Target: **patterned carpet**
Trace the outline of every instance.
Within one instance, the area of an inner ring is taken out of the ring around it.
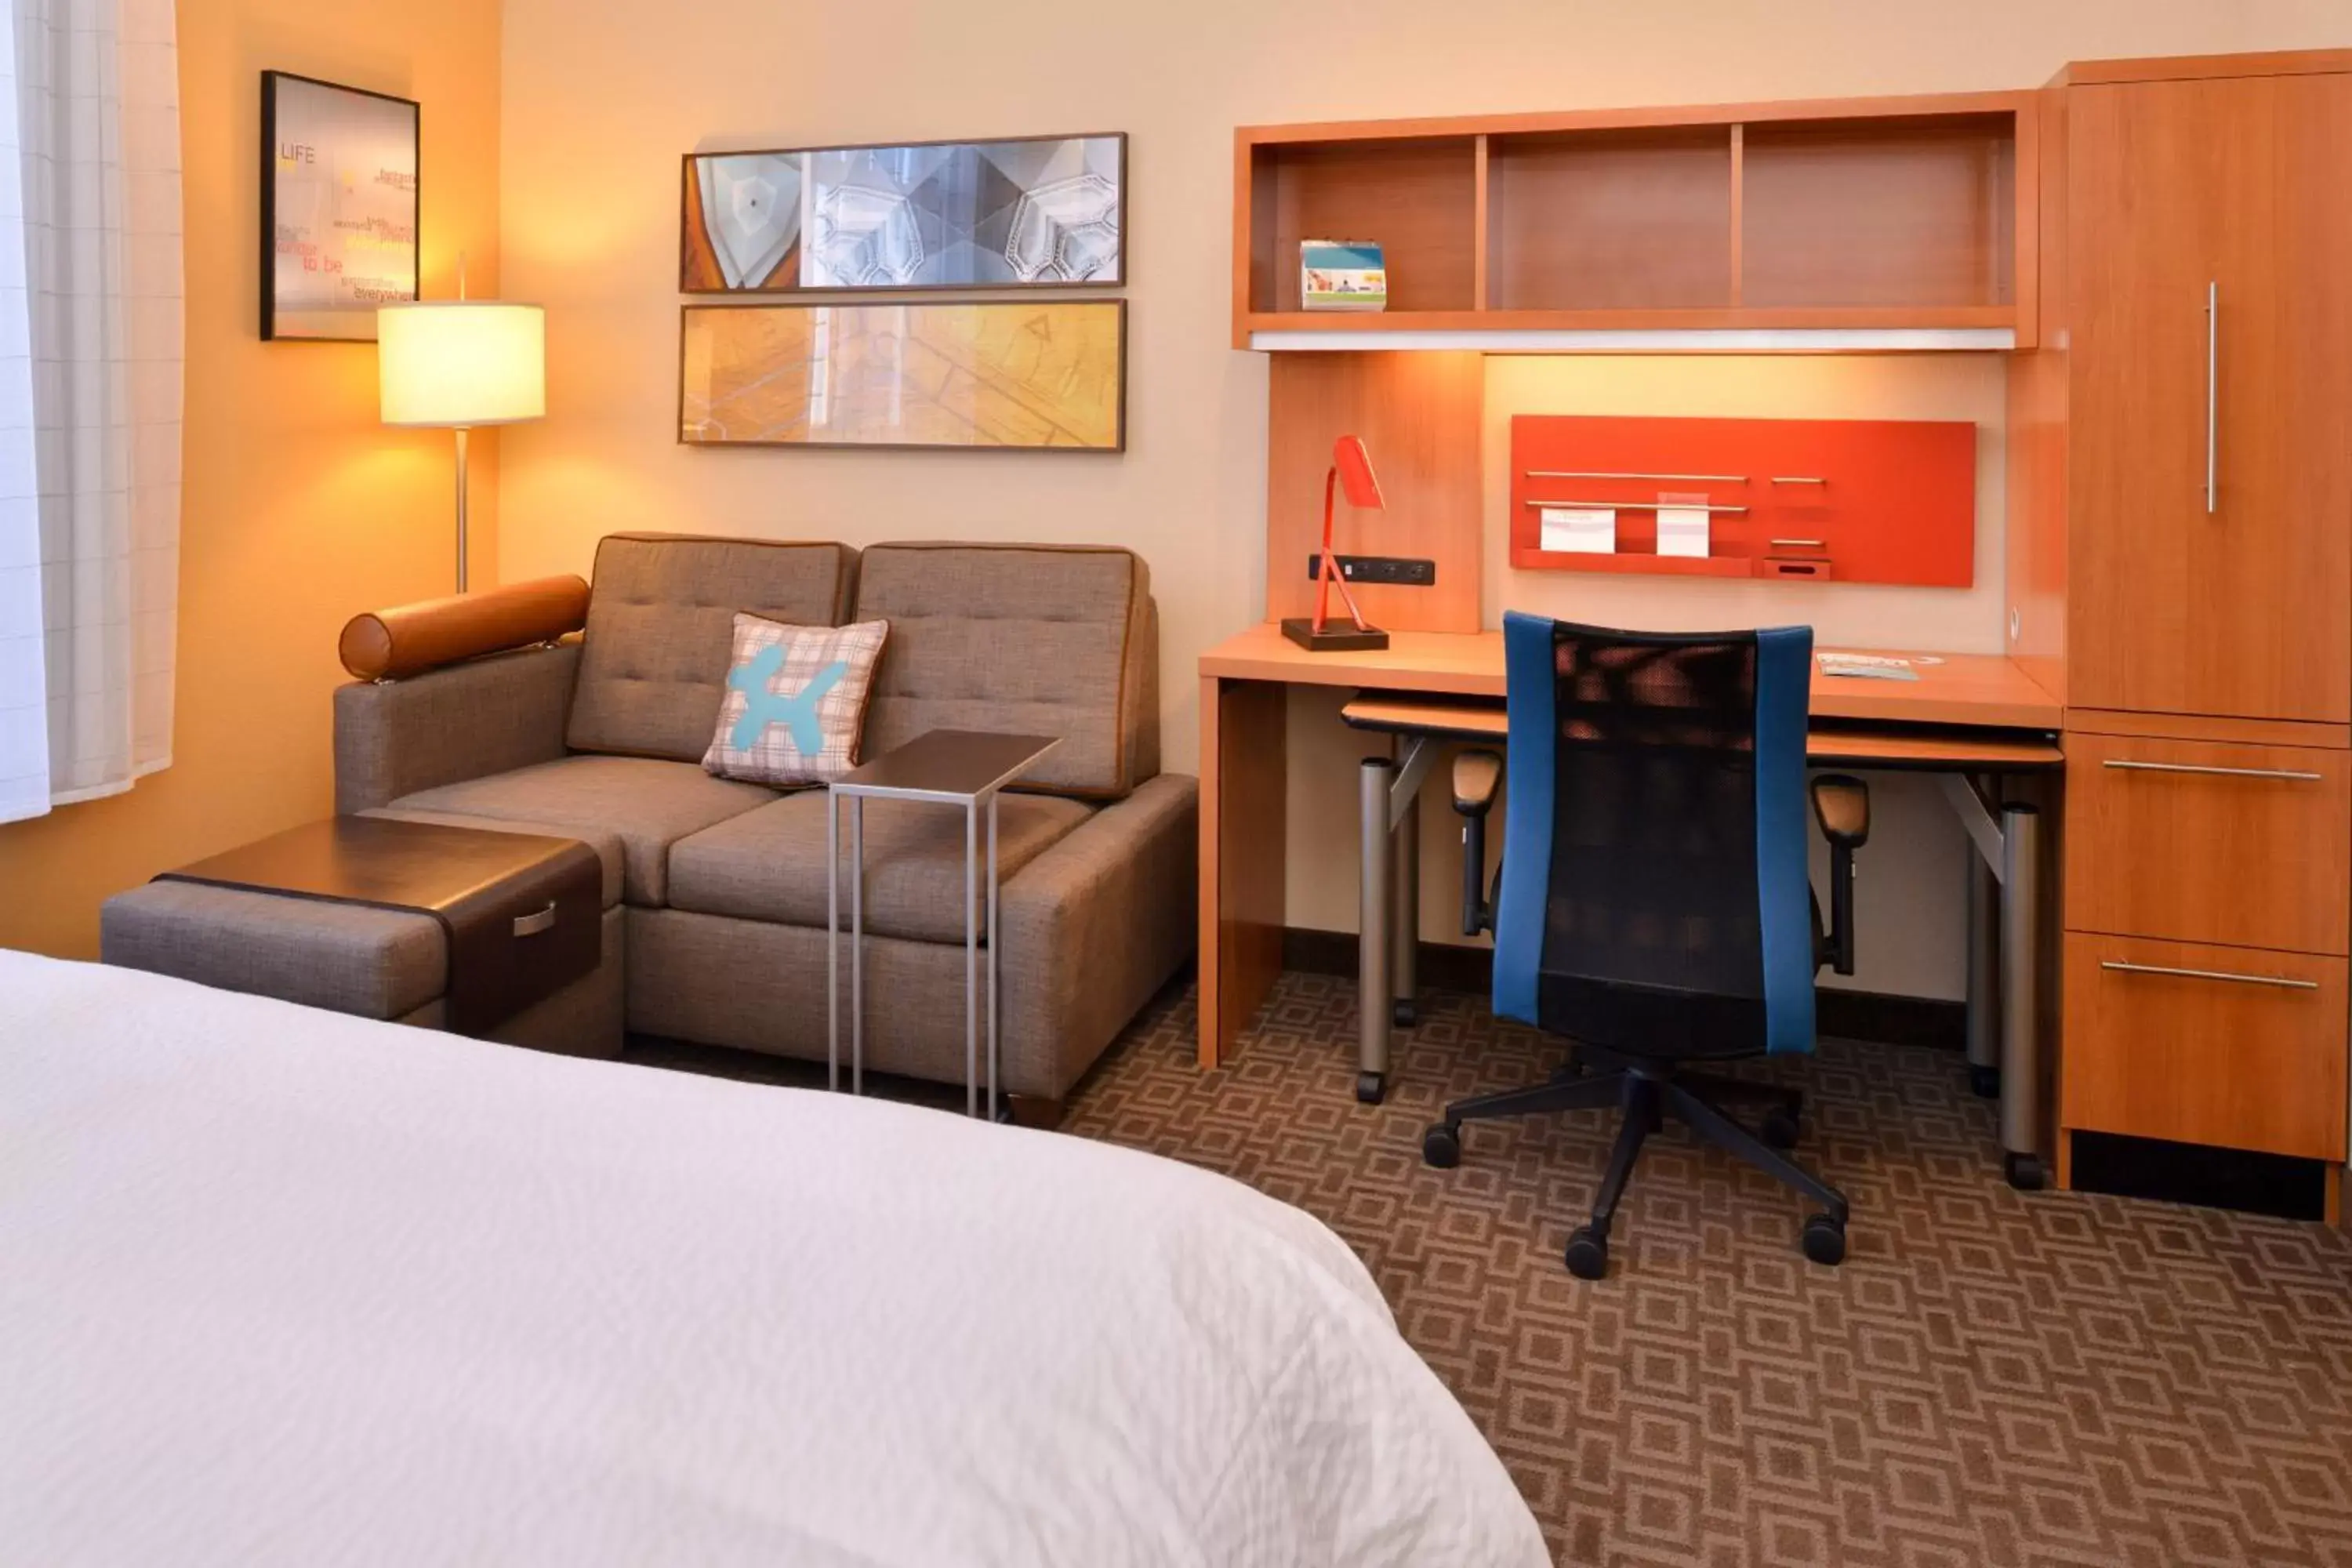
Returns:
[[[1608,1280],[1588,1285],[1567,1275],[1559,1250],[1589,1205],[1610,1136],[1601,1116],[1471,1126],[1458,1170],[1424,1169],[1418,1137],[1444,1099],[1539,1078],[1559,1054],[1531,1030],[1496,1024],[1473,999],[1434,994],[1399,1050],[1390,1102],[1375,1110],[1353,1101],[1353,984],[1321,975],[1289,974],[1230,1068],[1197,1072],[1192,992],[1173,990],[1140,1018],[1076,1094],[1066,1128],[1217,1169],[1317,1214],[1366,1258],[1410,1340],[1454,1390],[1509,1466],[1564,1562],[1643,1565],[1849,1564],[1865,1568],[2352,1563],[2352,1237],[2320,1226],[2104,1197],[2013,1194],[2000,1179],[1990,1106],[1968,1097],[1949,1052],[1831,1043],[1798,1079],[1809,1094],[1803,1155],[1853,1203],[1848,1261],[1835,1271],[1807,1264],[1795,1248],[1799,1201],[1671,1128],[1647,1147],[1616,1224]]]

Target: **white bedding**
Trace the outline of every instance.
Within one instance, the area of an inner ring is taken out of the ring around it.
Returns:
[[[1358,1259],[1312,1217],[1222,1178],[1137,1152],[898,1106],[531,1054],[131,973],[0,952],[0,1558],[12,1564],[866,1564],[1535,1565],[1548,1561],[1535,1521],[1468,1418],[1406,1344]]]

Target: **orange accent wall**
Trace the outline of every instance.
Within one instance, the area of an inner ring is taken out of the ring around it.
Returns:
[[[474,0],[186,0],[178,15],[185,233],[186,375],[177,703],[173,763],[123,795],[0,827],[0,946],[94,956],[100,900],[159,870],[331,811],[330,690],[343,679],[334,655],[338,627],[356,609],[447,593],[454,572],[453,455],[446,432],[386,430],[377,423],[373,345],[259,342],[257,331],[258,74],[274,68],[421,100],[421,230],[425,294],[451,294],[462,249],[473,293],[497,289],[501,7]],[[476,437],[472,555],[477,582],[490,580],[496,561],[497,440]]]

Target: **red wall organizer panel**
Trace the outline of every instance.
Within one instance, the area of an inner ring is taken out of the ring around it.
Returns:
[[[1973,580],[1976,426],[1964,422],[1519,416],[1511,420],[1511,564],[1517,568],[1969,587]],[[1545,551],[1541,546],[1540,510],[1543,504],[1616,509],[1616,554]],[[1705,496],[1711,512],[1709,554],[1703,558],[1657,555],[1655,510],[1663,497]]]

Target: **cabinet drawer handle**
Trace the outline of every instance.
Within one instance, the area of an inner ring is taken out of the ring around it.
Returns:
[[[539,934],[551,929],[556,924],[557,908],[555,901],[550,901],[544,908],[529,914],[514,918],[512,924],[513,937],[522,938]]]
[[[2113,972],[2245,984],[2295,990],[2318,990],[2318,982],[2296,978],[2144,964],[2120,961],[2101,961],[2101,969]]]
[[[2110,759],[2101,763],[2106,769],[2203,775],[2252,778],[2303,782],[2323,782],[2326,776],[2322,773],[2296,770],[2245,768],[2208,765],[2182,764]]]

